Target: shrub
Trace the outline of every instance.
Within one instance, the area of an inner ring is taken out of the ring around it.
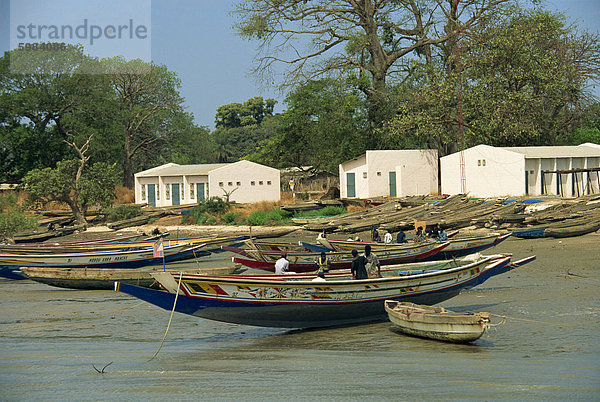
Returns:
[[[16,196],[12,194],[0,197],[0,240],[6,239],[11,237],[16,233],[29,229],[35,228],[37,225],[37,217],[27,214],[25,210],[25,205],[18,203]]]
[[[108,210],[107,219],[109,222],[113,222],[122,220],[129,219],[142,215],[142,208],[138,205],[123,204],[112,208]]]
[[[238,221],[240,220],[240,215],[239,213],[230,211],[231,212],[227,212],[221,216],[221,218],[225,223],[230,225],[234,224]]]
[[[330,205],[318,210],[304,212],[297,215],[299,217],[322,216],[333,216],[342,214],[346,213],[346,209],[342,206],[332,206]]]
[[[246,219],[247,224],[259,226],[260,225],[275,224],[289,221],[293,214],[290,212],[278,208],[274,208],[270,210],[262,210],[256,211],[249,215]]]

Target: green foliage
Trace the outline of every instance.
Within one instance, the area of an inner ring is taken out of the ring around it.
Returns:
[[[206,224],[216,223],[216,218],[212,215],[220,215],[225,213],[229,207],[223,199],[219,197],[211,197],[204,200],[190,210],[189,218],[186,221],[201,225]]]
[[[253,161],[281,168],[295,166],[311,166],[317,170],[337,172],[339,163],[352,158],[375,144],[370,144],[371,138],[367,135],[364,98],[343,81],[328,79],[312,81],[303,86],[298,87],[285,98],[288,110],[274,117],[263,124],[263,129],[270,132],[269,139],[261,143],[260,149],[248,158]]]
[[[109,205],[114,197],[114,190],[117,180],[115,176],[115,166],[99,162],[84,170],[78,181],[77,176],[80,162],[76,160],[59,161],[55,169],[49,168],[31,170],[23,179],[23,188],[27,190],[32,201],[47,202],[51,201],[64,202],[69,206],[80,223],[85,223],[85,211],[89,206],[97,204],[103,206]]]
[[[343,214],[347,212],[343,206],[332,206],[330,205],[318,210],[310,211],[303,212],[296,215],[295,217],[301,217],[322,216],[334,216]]]
[[[269,225],[285,223],[290,222],[293,215],[293,213],[283,210],[279,208],[274,208],[270,210],[262,210],[256,211],[250,214],[246,219],[246,224],[254,226]]]
[[[112,222],[129,219],[142,215],[142,210],[140,205],[134,205],[122,204],[110,209],[107,214],[107,221]]]
[[[261,128],[264,121],[273,115],[274,106],[276,102],[272,99],[263,100],[263,97],[254,97],[243,103],[233,103],[221,106],[217,110],[215,118],[215,130],[211,136],[214,144],[217,162],[225,162],[238,160],[247,155],[255,151],[259,143],[267,138],[268,132]]]
[[[228,225],[233,225],[239,222],[240,220],[240,214],[236,212],[230,211],[225,213],[221,216],[221,219]]]
[[[37,221],[37,217],[27,214],[26,211],[25,205],[19,204],[15,195],[11,194],[10,195],[0,196],[0,240],[5,240],[11,238],[16,233],[34,228],[38,225]]]

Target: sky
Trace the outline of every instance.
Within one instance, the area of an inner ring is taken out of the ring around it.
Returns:
[[[20,41],[29,40],[37,34],[50,34],[50,28],[41,28],[42,24],[59,26],[70,25],[74,29],[81,25],[83,17],[88,20],[84,31],[80,31],[85,48],[98,57],[112,56],[111,51],[119,51],[127,58],[139,57],[144,60],[166,65],[170,71],[175,72],[181,80],[180,92],[185,99],[186,110],[194,115],[196,124],[213,128],[216,109],[222,105],[234,102],[243,102],[255,95],[278,100],[275,112],[283,110],[284,94],[257,81],[249,72],[254,67],[257,43],[247,41],[236,35],[233,26],[235,22],[234,17],[229,14],[237,0],[0,0],[0,52],[16,47]],[[546,8],[552,11],[559,11],[581,27],[594,32],[600,32],[600,0],[545,0]],[[112,40],[92,39],[95,34],[100,35],[100,31]],[[33,22],[37,23],[35,27],[28,30],[27,26]],[[101,44],[110,43],[109,49]],[[122,35],[115,38],[117,31]],[[117,26],[123,26],[119,32]]]

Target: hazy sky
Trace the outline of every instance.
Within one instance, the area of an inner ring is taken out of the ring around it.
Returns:
[[[48,19],[37,24],[80,24],[80,16],[76,21],[69,21],[69,14],[89,5],[90,21],[100,17],[102,29],[122,23],[116,17],[122,17],[125,22],[132,18],[139,25],[148,25],[148,32],[136,41],[122,41],[130,47],[123,52],[141,57],[145,56],[177,73],[182,82],[181,94],[185,97],[187,110],[193,113],[197,124],[213,127],[216,108],[221,105],[233,102],[242,102],[253,96],[273,97],[280,102],[276,110],[281,110],[284,96],[273,89],[264,89],[248,72],[253,67],[256,44],[246,41],[235,35],[233,29],[234,19],[228,14],[236,0],[103,0],[100,7],[92,7],[95,1],[75,0],[12,0],[13,14],[11,18],[11,0],[0,0],[0,52],[10,48],[10,33],[15,31],[10,29],[11,19],[21,25],[30,18],[38,18],[42,14]],[[560,11],[582,27],[594,31],[600,31],[600,0],[550,0],[545,3],[551,11]],[[123,36],[129,32],[126,27]],[[151,44],[151,48],[143,47]],[[135,5],[134,9],[128,6]]]

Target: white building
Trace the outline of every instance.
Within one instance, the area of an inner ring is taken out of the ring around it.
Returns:
[[[170,163],[144,171],[135,174],[135,202],[140,205],[145,203],[155,206],[167,206],[196,203],[214,196],[224,198],[229,193],[229,200],[241,203],[250,203],[264,201],[280,201],[280,173],[278,169],[273,168],[245,160],[232,163],[218,164],[183,165]]]
[[[365,198],[385,196],[398,197],[402,196],[434,194],[438,194],[438,155],[437,150],[378,150],[374,151],[367,151],[364,155],[339,165],[340,193],[341,198]]]
[[[600,146],[588,143],[577,146],[504,147],[500,148],[484,145],[480,145],[464,150],[464,175],[466,192],[471,196],[482,197],[536,195],[551,194],[565,196],[575,196],[599,192]],[[461,194],[460,152],[441,157],[441,189],[443,194]]]

